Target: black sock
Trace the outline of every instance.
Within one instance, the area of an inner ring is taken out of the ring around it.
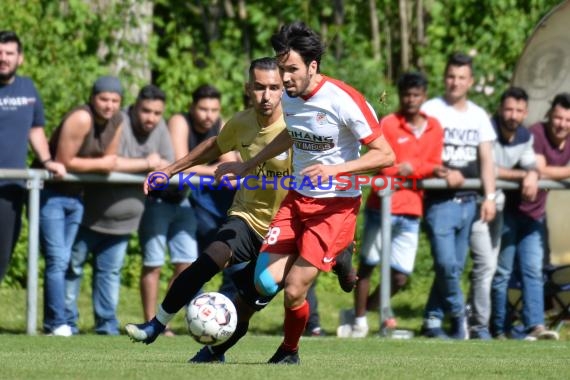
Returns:
[[[217,355],[223,355],[228,350],[232,347],[247,333],[249,325],[249,321],[244,322],[238,322],[235,330],[231,337],[225,342],[219,345],[213,346],[210,347],[212,352]]]
[[[177,312],[194,298],[199,290],[216,274],[221,270],[214,260],[208,255],[203,252],[196,261],[177,276],[167,293],[162,303],[162,307],[165,312],[173,314]]]

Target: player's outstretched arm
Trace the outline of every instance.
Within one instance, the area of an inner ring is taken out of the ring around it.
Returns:
[[[166,174],[169,178],[178,173],[186,169],[196,165],[212,162],[219,158],[222,154],[216,142],[218,137],[214,136],[207,139],[194,148],[185,156],[166,167],[156,171]],[[154,172],[150,172],[144,182],[144,193],[147,194],[151,190],[149,187],[149,180],[154,174]]]

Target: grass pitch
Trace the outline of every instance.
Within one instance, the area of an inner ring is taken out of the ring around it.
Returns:
[[[186,334],[183,312],[170,324],[179,336],[172,338],[161,337],[151,346],[131,343],[126,336],[108,337],[94,335],[89,281],[84,280],[79,302],[81,335],[70,338],[40,336],[26,336],[25,290],[0,287],[0,380],[7,379],[148,379],[152,380],[183,379],[231,380],[238,379],[268,380],[281,379],[304,380],[336,379],[345,380],[390,379],[565,379],[570,368],[570,329],[567,324],[561,331],[561,341],[526,342],[522,341],[438,341],[419,338],[408,340],[391,340],[378,337],[378,313],[369,313],[370,337],[363,339],[339,339],[334,337],[340,309],[352,306],[352,294],[341,293],[333,275],[322,274],[317,287],[321,324],[328,336],[321,338],[303,338],[300,352],[301,366],[278,366],[265,364],[280,344],[283,318],[282,295],[251,320],[250,333],[226,354],[227,364],[188,364],[187,360],[202,348]],[[400,328],[413,330],[417,336],[422,320],[422,314],[432,277],[431,262],[424,248],[419,254],[415,272],[409,287],[392,299]],[[118,313],[121,324],[142,321],[140,298],[137,288],[122,288]],[[42,310],[42,292],[38,296],[37,334],[41,334]],[[205,290],[215,290],[217,285],[211,284]]]
[[[278,336],[247,336],[227,354],[227,362],[223,364],[190,364],[185,362],[201,347],[188,336],[162,337],[150,346],[131,343],[126,336],[110,337],[86,335],[69,338],[15,335],[0,335],[0,378],[7,379],[244,379],[414,379],[560,379],[565,377],[570,365],[568,342],[519,342],[437,341],[420,338],[404,341],[383,339],[374,336],[364,339],[304,338],[301,344],[301,366],[265,365],[282,339]]]

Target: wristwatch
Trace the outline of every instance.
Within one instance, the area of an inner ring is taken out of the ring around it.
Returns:
[[[495,193],[490,193],[485,196],[485,200],[494,201],[496,200],[497,194]]]

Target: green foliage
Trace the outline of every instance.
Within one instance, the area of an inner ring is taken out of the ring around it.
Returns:
[[[84,103],[88,97],[91,84],[99,75],[108,73],[108,66],[115,58],[113,48],[106,54],[97,53],[102,46],[107,45],[113,47],[113,26],[120,22],[120,5],[111,5],[102,12],[93,12],[88,2],[73,0],[64,2],[44,0],[40,1],[13,2],[5,1],[2,6],[3,14],[12,16],[4,18],[2,28],[16,31],[22,40],[24,47],[25,62],[19,73],[33,78],[45,103],[48,132],[52,130],[59,122],[62,116],[74,106]]]
[[[427,10],[430,22],[425,33],[429,42],[425,47],[418,47],[418,54],[423,57],[424,68],[430,80],[430,93],[436,95],[443,94],[443,73],[447,57],[452,53],[457,51],[466,53],[474,57],[474,69],[475,85],[472,91],[472,99],[489,112],[495,112],[500,95],[509,85],[518,58],[535,25],[554,5],[559,4],[558,0],[529,1],[521,0],[448,0],[431,2]]]

